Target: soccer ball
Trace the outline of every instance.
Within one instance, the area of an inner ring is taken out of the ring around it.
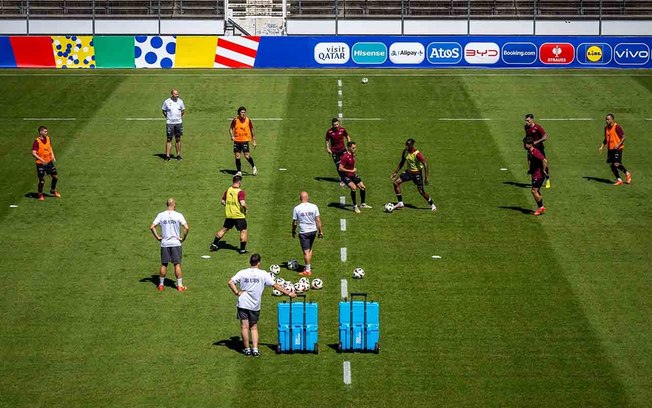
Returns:
[[[294,271],[298,269],[298,263],[296,259],[292,259],[287,262],[287,266],[289,270],[293,270]]]
[[[283,285],[286,290],[290,292],[294,292],[295,291],[295,287],[293,283],[289,281],[285,281]]]
[[[273,289],[272,293],[274,297],[275,296],[281,296],[283,293],[277,289]]]
[[[393,203],[389,202],[384,205],[385,212],[386,212],[390,213],[394,211],[395,207],[395,205]]]
[[[310,282],[309,278],[305,277],[301,277],[303,278],[300,278],[299,282],[303,282],[307,284],[310,284]]]
[[[274,264],[270,266],[269,271],[274,275],[278,275],[280,272],[280,266],[276,264]]]
[[[312,280],[312,289],[317,290],[322,289],[323,287],[323,282],[321,279],[317,278]]]
[[[368,79],[367,77],[363,77],[361,80],[362,85],[363,84],[367,84],[368,83]]]
[[[309,288],[309,287],[305,282],[301,282],[301,281],[294,284],[294,288],[295,292],[300,293],[302,293],[308,290]]]
[[[353,270],[353,278],[356,279],[362,279],[365,275],[365,270],[359,267]]]
[[[277,279],[276,277],[276,281],[275,279],[276,284],[283,285],[286,281],[283,279],[279,277]]]

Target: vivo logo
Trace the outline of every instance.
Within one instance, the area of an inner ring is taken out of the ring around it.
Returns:
[[[622,65],[644,65],[650,60],[650,51],[648,46],[643,43],[619,43],[614,50],[614,59],[617,64]]]

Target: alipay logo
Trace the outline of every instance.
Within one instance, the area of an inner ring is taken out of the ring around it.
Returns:
[[[644,65],[650,60],[650,48],[644,43],[619,43],[614,50],[614,59],[617,64],[622,65]]]
[[[537,58],[537,48],[535,44],[527,42],[507,42],[502,47],[501,57],[505,64],[517,64],[530,65],[536,62]]]
[[[357,64],[383,64],[387,59],[387,48],[384,43],[374,42],[362,42],[358,43],[355,43],[352,48],[352,59]]]
[[[432,64],[456,64],[460,62],[462,58],[462,48],[460,44],[455,42],[433,42],[428,45],[426,52],[427,60]]]

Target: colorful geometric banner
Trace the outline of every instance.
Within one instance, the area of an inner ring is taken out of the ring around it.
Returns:
[[[55,62],[52,47],[52,41],[50,37],[15,37],[11,36],[10,40],[16,62],[17,68],[55,68]]]
[[[218,39],[214,61],[214,68],[253,68],[255,63],[258,48],[260,40],[260,36],[246,36],[242,37],[233,36],[229,37],[222,37]]]
[[[97,68],[135,68],[134,49],[134,36],[95,36],[93,40],[95,50],[96,62]]]
[[[175,63],[176,43],[176,36],[135,36],[135,64],[136,68],[173,68]]]
[[[217,36],[178,36],[176,43],[176,58],[174,68],[213,68],[214,60],[214,54],[218,40]]]
[[[0,68],[17,68],[16,62],[11,44],[9,37],[0,37]]]
[[[95,52],[92,36],[51,36],[52,48],[54,53],[56,66],[58,68],[95,68]]]

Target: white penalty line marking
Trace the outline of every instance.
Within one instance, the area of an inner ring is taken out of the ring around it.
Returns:
[[[348,297],[348,283],[347,279],[341,279],[341,298],[342,300],[346,300]]]
[[[343,364],[343,380],[344,384],[349,385],[351,384],[351,365],[349,361],[344,361]]]
[[[380,121],[384,120],[384,118],[347,118],[348,121]]]
[[[545,121],[592,121],[596,119],[591,118],[542,118],[538,120]]]
[[[75,118],[22,118],[23,121],[74,121],[77,119]]]
[[[340,250],[340,255],[342,263],[347,261],[347,249],[346,247],[342,247]]]
[[[488,118],[438,118],[439,121],[489,121],[492,119]]]
[[[346,197],[344,196],[340,196],[340,206],[343,207],[345,206],[346,201]]]
[[[346,223],[346,219],[340,219],[340,229],[342,232],[346,231],[347,226]]]

